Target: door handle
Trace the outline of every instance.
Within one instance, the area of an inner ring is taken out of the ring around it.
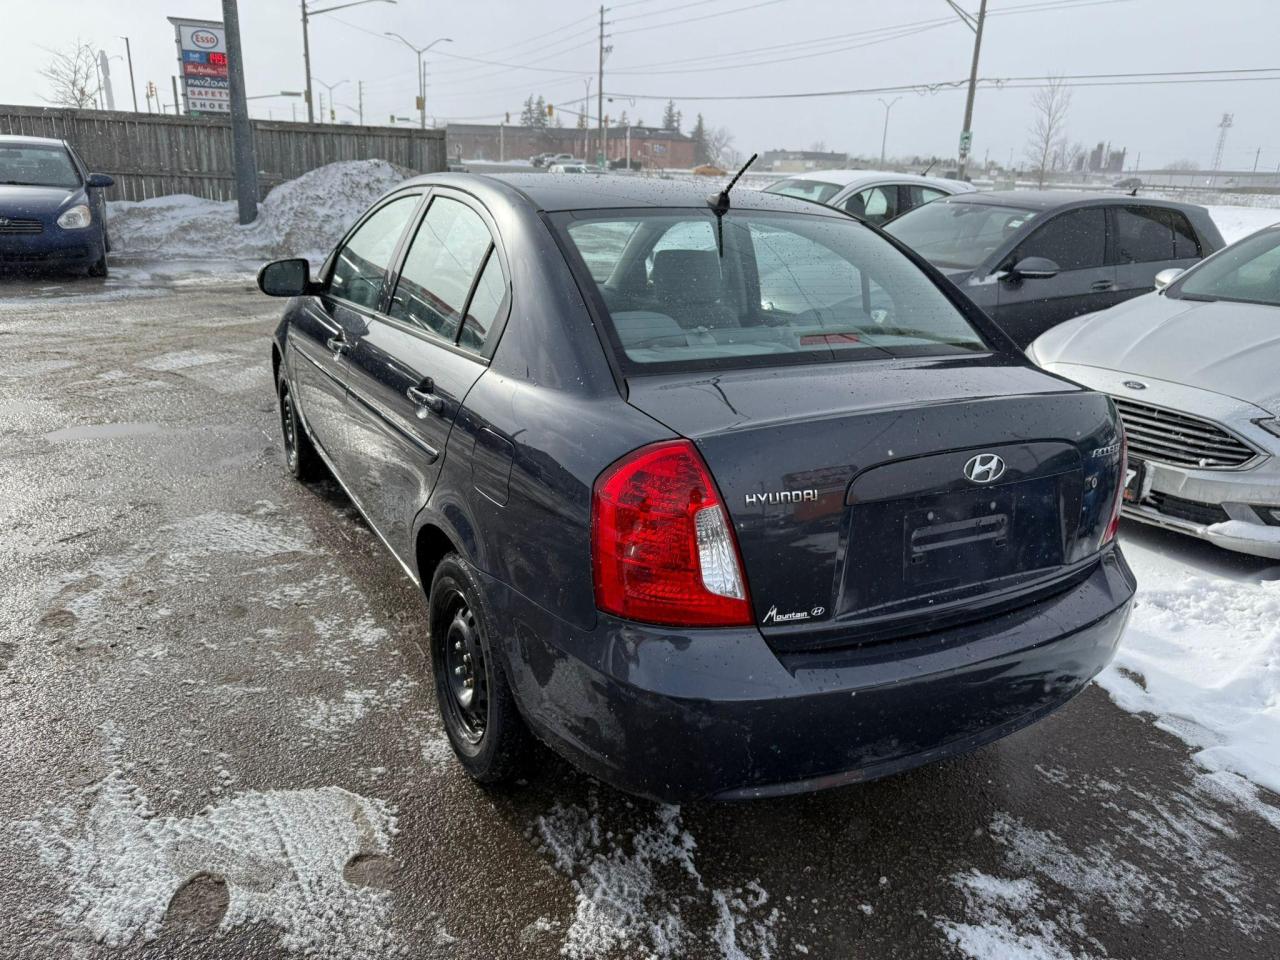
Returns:
[[[328,339],[326,342],[327,347],[337,356],[343,354],[350,346],[343,334],[340,330],[337,335]]]
[[[425,408],[433,413],[440,414],[444,408],[444,400],[434,394],[434,383],[431,377],[426,377],[418,385],[410,387],[406,390],[406,396],[420,408]]]
[[[1099,280],[1091,283],[1091,291],[1096,292],[1105,292],[1114,289],[1115,285],[1114,281],[1108,280]]]

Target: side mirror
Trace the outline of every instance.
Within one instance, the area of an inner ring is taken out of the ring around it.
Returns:
[[[1048,279],[1057,275],[1060,271],[1058,264],[1046,258],[1040,257],[1026,257],[1016,263],[1010,271],[1010,278],[1015,280],[1022,279]]]
[[[283,297],[295,297],[314,292],[316,288],[309,276],[309,263],[306,259],[295,258],[271,262],[261,268],[257,276],[257,283],[261,291],[268,296]]]
[[[1158,272],[1154,278],[1154,290],[1159,291],[1165,288],[1184,272],[1182,268],[1167,268]]]
[[[88,177],[86,183],[89,188],[108,188],[114,185],[114,178],[106,174],[92,173]]]

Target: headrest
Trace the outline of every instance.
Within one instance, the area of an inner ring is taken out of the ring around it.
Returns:
[[[659,299],[698,303],[717,300],[722,295],[722,279],[719,254],[714,250],[667,249],[655,253],[652,276],[656,293]]]

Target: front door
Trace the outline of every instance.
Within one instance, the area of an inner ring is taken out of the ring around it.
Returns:
[[[349,397],[358,434],[358,461],[349,482],[366,515],[402,559],[411,558],[413,520],[437,481],[453,422],[470,388],[486,368],[486,344],[499,310],[507,303],[507,284],[486,218],[468,198],[437,189],[409,243],[384,311],[369,324],[350,352]]]
[[[1071,318],[1109,306],[1118,301],[1116,266],[1106,264],[1106,218],[1104,208],[1096,206],[1070,210],[1052,217],[1031,233],[1001,265],[1006,270],[1027,257],[1042,257],[1055,263],[1059,270],[1055,277],[1043,279],[1019,279],[1010,277],[1000,281],[994,315],[996,322],[1023,348],[1048,329]]]

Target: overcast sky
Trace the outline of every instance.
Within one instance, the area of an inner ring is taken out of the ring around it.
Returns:
[[[775,101],[694,100],[698,96],[800,92],[947,82],[968,76],[973,36],[942,0],[620,0],[606,15],[613,51],[606,64],[606,112],[657,124],[663,102],[626,97],[675,97],[688,126],[700,111],[710,124],[730,128],[742,152],[824,144],[830,149],[878,155],[884,110],[874,95]],[[416,57],[382,32],[399,31],[421,46],[440,36],[453,38],[429,53],[428,113],[442,118],[496,121],[507,110],[517,119],[522,100],[532,92],[565,107],[581,107],[585,78],[595,75],[597,4],[576,0],[430,2],[403,0],[394,5],[376,2],[312,19],[313,75],[338,86],[335,100],[356,107],[355,81],[364,80],[366,119],[414,114]],[[1069,9],[1012,10],[1044,6],[1047,0],[990,0],[979,75],[992,78],[1065,74],[1209,70],[1274,66],[1279,59],[1280,2],[1272,0],[1099,0]],[[1250,170],[1261,147],[1260,170],[1280,168],[1279,79],[1261,82],[1082,88],[1074,90],[1068,125],[1070,138],[1088,144],[1109,140],[1147,168],[1184,158],[1210,163],[1222,112],[1235,113],[1223,167]],[[153,80],[169,103],[176,58],[170,15],[221,20],[220,0],[38,0],[10,13],[0,67],[0,102],[42,104],[47,48],[79,37],[112,55],[125,53],[121,34],[130,36],[140,103],[144,81]],[[249,94],[303,88],[302,38],[297,0],[240,0]],[[891,110],[888,154],[953,155],[963,115],[963,91],[905,92]],[[1003,160],[1022,154],[1030,117],[1030,90],[986,89],[978,92],[973,126],[975,156]],[[128,73],[123,60],[111,60],[117,107],[128,107]],[[289,118],[291,100],[255,100],[254,115]],[[902,25],[913,34],[895,37],[883,30]],[[312,0],[317,9],[349,0]],[[339,107],[339,119],[355,119],[351,111]],[[976,11],[978,0],[961,0],[961,5]]]

